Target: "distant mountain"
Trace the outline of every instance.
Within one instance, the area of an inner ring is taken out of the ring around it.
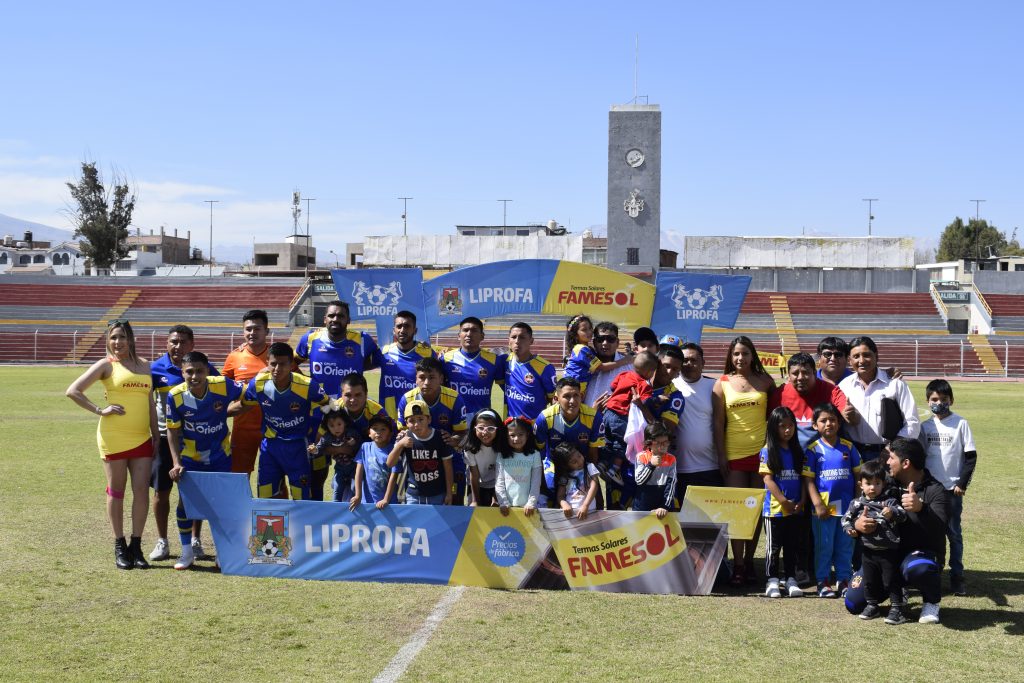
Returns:
[[[10,235],[17,241],[22,240],[25,230],[32,231],[34,241],[48,241],[55,244],[61,242],[73,240],[73,231],[61,229],[0,214],[0,237]]]

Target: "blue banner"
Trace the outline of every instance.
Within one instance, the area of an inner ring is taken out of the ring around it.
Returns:
[[[556,260],[517,260],[473,266],[456,270],[423,283],[423,301],[427,333],[432,334],[456,325],[467,316],[485,318],[519,312],[539,312],[547,296],[560,262]]]
[[[751,281],[750,276],[732,276],[660,271],[656,278],[656,291],[651,326],[659,335],[674,334],[683,337],[685,341],[699,343],[704,325],[721,328],[733,328]]]
[[[418,268],[408,268],[394,269],[377,268],[373,269],[334,269],[331,274],[340,299],[350,303],[352,320],[375,320],[378,344],[382,346],[392,341],[393,319],[397,311],[408,310],[415,314],[420,325],[424,324],[422,270]],[[428,332],[421,327],[416,338],[424,341],[428,339]]]

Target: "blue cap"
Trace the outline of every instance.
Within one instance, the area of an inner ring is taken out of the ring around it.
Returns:
[[[682,338],[676,335],[673,335],[665,335],[659,340],[659,345],[663,345],[679,347],[683,345],[684,341]]]
[[[845,607],[851,614],[858,615],[865,609],[867,603],[862,571],[859,570],[853,574],[846,592],[844,598]]]

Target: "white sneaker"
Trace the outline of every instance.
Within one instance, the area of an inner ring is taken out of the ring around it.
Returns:
[[[766,597],[773,598],[781,598],[782,594],[780,588],[780,584],[779,579],[773,578],[768,580],[765,593]]]
[[[191,549],[192,553],[196,559],[208,559],[208,558],[202,545],[201,540],[197,537],[193,537],[191,544]]]
[[[174,565],[174,570],[184,570],[189,568],[193,565],[195,558],[192,547],[188,546],[189,547],[183,547],[181,555],[178,561]]]
[[[786,581],[785,587],[789,597],[803,597],[803,592],[794,577],[789,577]]]
[[[159,538],[156,543],[153,550],[149,555],[149,559],[152,561],[161,561],[169,559],[169,545],[166,538]]]
[[[921,615],[918,621],[923,624],[934,624],[940,622],[939,613],[941,607],[937,604],[927,602],[923,604]]]

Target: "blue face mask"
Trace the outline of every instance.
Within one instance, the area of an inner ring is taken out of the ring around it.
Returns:
[[[929,407],[932,413],[937,415],[946,413],[949,411],[950,403],[930,403]]]

